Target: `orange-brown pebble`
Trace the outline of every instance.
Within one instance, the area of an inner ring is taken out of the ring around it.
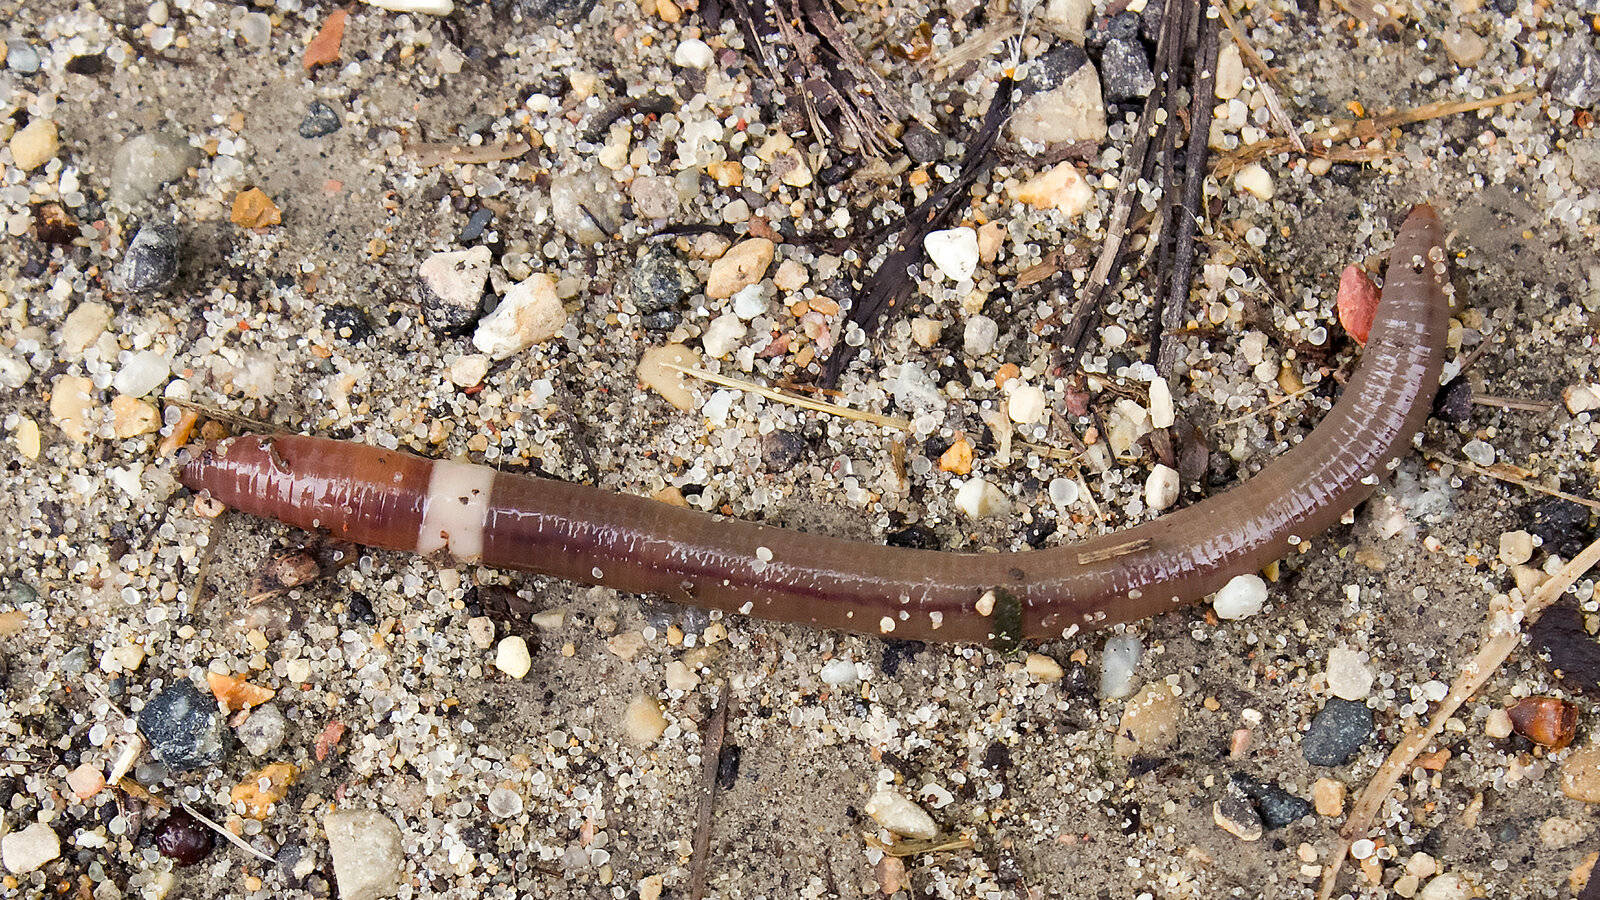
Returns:
[[[956,440],[941,456],[939,462],[940,470],[959,475],[970,474],[973,456],[971,444],[963,437]]]
[[[282,800],[298,775],[298,771],[291,763],[279,762],[270,764],[248,775],[230,791],[230,802],[244,805],[243,815],[260,820],[270,815],[273,805]]]
[[[1569,702],[1554,697],[1530,697],[1522,700],[1508,710],[1514,730],[1519,734],[1531,741],[1551,749],[1559,750],[1570,745],[1576,734],[1577,708]]]
[[[212,672],[207,674],[208,686],[217,700],[231,710],[247,709],[270,700],[275,694],[274,690],[256,685],[235,676]]]
[[[345,10],[339,9],[330,14],[311,42],[307,45],[302,58],[302,66],[309,71],[319,65],[337,62],[341,57],[341,43],[349,13]]]
[[[1005,383],[1019,376],[1020,374],[1020,369],[1015,363],[1006,363],[997,370],[994,377],[995,385],[996,389],[1003,389]]]
[[[279,209],[267,195],[258,188],[252,188],[238,193],[232,207],[230,218],[234,224],[244,228],[259,228],[281,224],[281,213]]]

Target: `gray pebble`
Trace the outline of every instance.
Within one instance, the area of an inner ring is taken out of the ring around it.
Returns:
[[[150,201],[161,186],[184,175],[195,160],[195,150],[181,137],[159,133],[147,133],[134,136],[119,147],[114,157],[110,174],[110,199],[115,204],[128,206]]]
[[[113,286],[120,291],[130,293],[152,293],[167,287],[175,279],[178,269],[178,231],[172,224],[143,224],[132,239],[123,258],[117,265],[113,274]]]
[[[186,771],[216,765],[223,758],[225,733],[218,704],[210,692],[200,690],[186,678],[180,678],[177,682],[153,697],[139,713],[137,726],[150,743],[153,755],[172,771]]]
[[[1583,34],[1573,34],[1552,54],[1549,79],[1549,92],[1553,98],[1573,107],[1588,108],[1600,103],[1600,51],[1593,40]]]
[[[1338,766],[1348,762],[1360,749],[1370,735],[1374,725],[1373,712],[1363,703],[1331,698],[1314,718],[1302,739],[1302,753],[1309,764],[1323,766]]]
[[[592,170],[560,175],[553,177],[550,189],[551,213],[556,225],[571,238],[583,244],[597,244],[607,240],[622,221],[621,197],[617,186],[608,172]]]
[[[927,164],[936,162],[943,158],[946,138],[920,123],[913,122],[901,136],[901,142],[910,158],[918,164]]]
[[[1028,62],[1026,77],[1019,86],[1023,95],[1043,92],[1055,89],[1065,82],[1066,78],[1088,63],[1088,57],[1082,48],[1069,42],[1061,42],[1045,53]]]
[[[1313,814],[1313,807],[1311,803],[1269,782],[1259,781],[1242,773],[1234,773],[1232,779],[1242,792],[1253,801],[1262,822],[1268,830],[1285,827]]]
[[[1107,42],[1102,57],[1100,71],[1103,95],[1106,100],[1119,103],[1147,96],[1155,87],[1155,79],[1144,49],[1137,39],[1127,40],[1118,39]]]
[[[491,7],[496,14],[533,22],[537,24],[558,23],[570,23],[586,17],[596,4],[597,0],[491,0]]]
[[[1101,666],[1100,695],[1107,699],[1119,699],[1131,695],[1135,684],[1134,674],[1142,655],[1142,643],[1136,635],[1116,635],[1108,638],[1102,651]]]
[[[246,720],[235,729],[236,736],[247,751],[256,756],[268,755],[282,745],[286,735],[288,724],[283,714],[275,704],[268,703],[254,709]]]
[[[41,69],[41,59],[37,51],[25,41],[14,39],[7,42],[7,53],[6,62],[7,68],[20,74],[35,74]]]
[[[640,312],[647,315],[668,310],[676,310],[696,288],[697,284],[691,272],[670,247],[662,243],[655,243],[641,253],[630,277],[631,299]]]
[[[333,133],[339,130],[342,124],[341,118],[335,109],[322,101],[318,100],[312,102],[307,109],[307,113],[298,126],[298,132],[301,137],[307,139],[319,138]]]

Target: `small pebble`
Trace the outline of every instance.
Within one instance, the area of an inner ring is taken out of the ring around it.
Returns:
[[[1264,833],[1263,824],[1260,817],[1253,804],[1236,790],[1230,790],[1229,794],[1213,802],[1213,822],[1229,834],[1247,842],[1258,841]]]
[[[33,120],[30,124],[16,132],[12,137],[9,144],[14,164],[24,171],[31,171],[44,165],[54,158],[59,149],[59,138],[57,126],[53,121],[41,118]]]
[[[1531,559],[1534,548],[1533,537],[1529,532],[1521,530],[1503,532],[1499,539],[1499,559],[1507,565],[1516,566],[1527,562]]]
[[[628,739],[639,745],[648,745],[657,741],[669,726],[659,704],[653,697],[639,696],[630,701],[625,709],[622,723],[624,732]]]
[[[1053,657],[1039,653],[1031,653],[1026,657],[1024,667],[1026,672],[1036,681],[1047,684],[1058,682],[1064,677],[1064,671],[1061,665]]]
[[[84,302],[73,308],[64,321],[59,334],[60,347],[65,354],[71,357],[81,356],[108,328],[112,315],[111,306],[95,302]]]
[[[1130,695],[1134,688],[1134,675],[1142,655],[1142,642],[1138,637],[1131,635],[1117,635],[1107,639],[1102,651],[1101,668],[1100,695],[1109,700],[1121,699]]]
[[[1043,89],[1022,101],[1011,117],[1008,127],[1016,138],[1043,144],[1055,144],[1072,141],[1100,142],[1107,137],[1108,125],[1099,76],[1080,47],[1062,41],[1058,46],[1029,62],[1029,87],[1033,86],[1035,68],[1047,69],[1046,77],[1037,85]]]
[[[954,501],[957,508],[970,518],[977,519],[1003,514],[1009,510],[1010,506],[1007,496],[999,487],[982,478],[969,478],[958,488]]]
[[[1375,678],[1357,651],[1343,647],[1334,647],[1329,652],[1326,672],[1330,692],[1333,696],[1350,701],[1363,701],[1368,695]]]
[[[25,41],[18,39],[12,39],[7,42],[6,61],[7,68],[14,72],[25,75],[37,73],[41,67],[41,59],[37,51]]]
[[[1584,109],[1600,105],[1600,48],[1588,33],[1573,33],[1544,61],[1549,94],[1553,98],[1571,107]]]
[[[913,340],[922,348],[931,348],[938,343],[942,335],[943,326],[940,321],[923,317],[914,317],[911,322],[911,332]]]
[[[1343,765],[1355,756],[1372,732],[1374,723],[1373,712],[1364,704],[1331,697],[1313,719],[1302,739],[1302,754],[1309,764],[1321,766],[1334,766]]]
[[[1236,576],[1214,595],[1212,602],[1213,608],[1219,619],[1236,620],[1246,618],[1260,612],[1264,606],[1268,596],[1266,582],[1259,576],[1252,573]]]
[[[187,142],[178,136],[160,133],[143,133],[130,138],[118,148],[114,157],[109,178],[110,199],[115,205],[130,206],[151,200],[160,187],[185,175],[189,167],[195,163],[198,153]]]
[[[638,176],[632,181],[628,189],[635,213],[639,217],[648,220],[660,220],[674,215],[678,210],[681,202],[676,179],[668,176]]]
[[[1589,803],[1600,803],[1600,744],[1591,744],[1571,752],[1560,766],[1560,789],[1567,797]]]
[[[476,616],[468,619],[466,625],[469,638],[477,649],[486,650],[494,645],[495,626],[492,618],[485,616]]]
[[[486,376],[490,367],[490,358],[482,354],[468,354],[456,358],[447,366],[447,376],[452,384],[461,389],[471,388],[481,383]]]
[[[341,117],[334,108],[321,100],[315,100],[308,105],[306,114],[298,126],[298,132],[301,137],[309,140],[323,137],[338,131],[342,125]]]
[[[0,838],[0,859],[7,870],[14,874],[20,875],[32,872],[60,856],[61,846],[59,836],[48,824],[37,822],[11,832]]]
[[[711,47],[702,40],[695,38],[690,38],[680,42],[674,52],[673,60],[675,64],[687,68],[702,70],[710,69],[715,64],[715,54]]]
[[[979,253],[977,232],[968,226],[930,232],[923,238],[924,248],[931,262],[951,281],[962,282],[972,280],[979,263]]]
[[[1496,457],[1496,452],[1492,446],[1481,440],[1472,440],[1463,445],[1462,453],[1473,463],[1480,466],[1489,466],[1494,464]]]
[[[1246,73],[1241,51],[1235,42],[1227,41],[1219,52],[1216,67],[1214,91],[1215,97],[1220,100],[1231,100],[1240,93]]]
[[[491,790],[486,804],[490,813],[498,818],[510,818],[520,815],[524,808],[524,803],[520,794],[512,790],[502,787]]]
[[[257,757],[266,756],[277,750],[284,742],[288,728],[287,720],[276,704],[266,703],[253,709],[248,717],[235,730],[235,735],[247,751]]]
[[[1158,463],[1152,470],[1145,483],[1144,494],[1146,506],[1152,510],[1159,511],[1167,509],[1177,500],[1180,490],[1180,475],[1176,469]],[[1219,591],[1219,597],[1215,604],[1222,605],[1222,596]],[[1259,603],[1256,608],[1246,615],[1259,611]],[[1263,585],[1262,603],[1265,598]],[[1228,619],[1235,616],[1223,616]]]
[[[87,800],[93,797],[105,787],[106,781],[104,774],[99,767],[89,763],[84,763],[68,773],[65,779],[68,787],[79,800]]]
[[[1477,895],[1471,884],[1461,876],[1455,873],[1445,873],[1434,878],[1425,885],[1417,895],[1417,900],[1470,900]]]
[[[1273,183],[1271,177],[1259,163],[1252,163],[1240,169],[1234,176],[1234,185],[1237,190],[1244,192],[1263,200],[1270,200],[1274,193]]]
[[[1144,48],[1136,37],[1126,38],[1114,38],[1106,42],[1101,54],[1100,69],[1103,97],[1111,103],[1122,103],[1147,96],[1154,88],[1156,79],[1151,69],[1149,60]]]
[[[748,328],[738,315],[733,313],[724,313],[711,321],[706,327],[702,337],[702,347],[706,357],[713,359],[723,359],[736,350],[748,332]]]
[[[513,678],[520,679],[527,675],[531,668],[531,656],[525,640],[519,636],[513,635],[501,639],[496,648],[494,663],[496,668]]]
[[[708,277],[705,290],[707,298],[715,300],[729,298],[748,287],[761,281],[774,258],[775,246],[772,241],[762,238],[751,238],[736,244],[712,264]]]
[[[131,352],[124,361],[112,380],[112,387],[120,394],[135,398],[144,396],[160,388],[171,376],[170,361],[165,354],[152,350]]]
[[[1015,200],[1038,209],[1054,209],[1065,213],[1070,217],[1082,214],[1092,205],[1095,193],[1072,162],[1063,162],[1011,189],[1011,196]]]
[[[935,838],[939,832],[938,826],[927,812],[899,791],[891,787],[885,786],[877,789],[866,803],[865,810],[879,825],[896,834],[912,839],[929,840]]]
[[[970,356],[984,356],[994,349],[999,333],[998,323],[992,318],[982,315],[974,315],[967,318],[963,333],[963,348]]]
[[[620,193],[609,172],[600,170],[566,172],[552,176],[550,189],[551,217],[562,231],[581,244],[591,246],[607,241],[622,221],[622,201]]]
[[[225,733],[217,701],[209,691],[202,691],[186,678],[180,677],[176,682],[151,698],[138,715],[139,730],[149,742],[154,756],[173,771],[182,772],[213,766],[221,761],[225,747]]]
[[[211,851],[214,845],[214,833],[183,809],[174,809],[157,827],[154,836],[154,843],[159,854],[170,859],[178,866],[191,866],[203,860]]]
[[[558,335],[567,321],[567,314],[558,296],[554,278],[546,274],[538,273],[510,288],[494,311],[480,321],[472,339],[474,346],[494,360],[503,360]]]
[[[1318,814],[1327,817],[1337,817],[1343,814],[1345,797],[1347,793],[1346,785],[1342,782],[1332,778],[1318,778],[1313,785],[1313,803]]]
[[[1179,719],[1183,710],[1175,688],[1163,681],[1156,681],[1149,684],[1126,703],[1113,743],[1113,750],[1117,756],[1124,758],[1155,755],[1171,747],[1177,740]]]
[[[158,291],[171,284],[178,272],[178,230],[172,225],[159,223],[142,225],[130,242],[124,256],[118,263],[113,272],[113,283],[117,290],[129,293],[150,293]]]
[[[87,443],[92,436],[89,419],[96,407],[95,392],[92,380],[82,376],[62,375],[52,384],[49,409],[54,423],[69,439],[79,443]]]
[[[1575,737],[1579,709],[1573,704],[1556,697],[1529,697],[1521,700],[1506,711],[1515,732],[1535,743],[1553,750],[1560,750],[1570,745]]]
[[[1567,386],[1563,391],[1563,399],[1570,413],[1574,415],[1584,412],[1600,409],[1600,385],[1581,383]]]
[[[825,663],[820,670],[819,677],[824,683],[834,687],[842,687],[851,685],[857,682],[859,677],[856,664],[848,659],[836,658]]]
[[[1175,421],[1175,409],[1169,384],[1164,377],[1157,377],[1150,382],[1149,395],[1149,414],[1152,427],[1158,429],[1171,427]]]
[[[441,339],[464,334],[477,321],[484,287],[488,277],[492,256],[489,248],[481,246],[463,250],[432,253],[419,267],[419,290],[424,320]]]
[[[343,900],[378,900],[396,895],[409,880],[400,829],[392,818],[375,809],[348,809],[326,813],[322,819],[329,846],[339,898]]]
[[[663,346],[647,349],[642,355],[636,370],[637,379],[648,389],[654,390],[675,407],[685,412],[694,407],[694,393],[685,376],[670,366],[693,369],[699,365],[699,356],[682,344],[668,344]]]
[[[1007,403],[1007,412],[1012,421],[1021,424],[1032,424],[1041,421],[1048,410],[1047,398],[1043,390],[1031,384],[1020,383],[1012,387]]]
[[[453,0],[364,0],[367,4],[383,9],[396,12],[425,14],[435,16],[448,16],[453,12],[454,8]]]
[[[1336,306],[1341,327],[1358,343],[1365,344],[1368,338],[1380,296],[1380,291],[1369,275],[1360,266],[1348,265],[1342,271],[1336,298]]]
[[[1487,715],[1484,727],[1485,735],[1494,739],[1503,739],[1509,737],[1514,731],[1513,723],[1506,709],[1494,709]]]
[[[1255,779],[1241,773],[1234,773],[1231,780],[1256,806],[1262,823],[1268,831],[1285,827],[1313,814],[1312,803],[1292,794],[1275,784]]]

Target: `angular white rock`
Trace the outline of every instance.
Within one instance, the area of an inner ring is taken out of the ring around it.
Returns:
[[[748,328],[736,313],[724,313],[714,319],[708,324],[702,337],[703,350],[708,358],[719,359],[724,358],[735,349],[748,332]]]
[[[525,676],[531,668],[531,655],[525,640],[519,636],[513,635],[502,639],[497,645],[494,663],[495,667],[511,677],[519,679]]]
[[[1362,701],[1369,695],[1374,679],[1373,674],[1363,662],[1358,651],[1345,647],[1334,647],[1329,652],[1327,667],[1327,678],[1330,694],[1349,701]]]
[[[383,9],[397,12],[418,13],[436,16],[449,16],[454,9],[453,0],[364,0],[367,4]]]
[[[1150,473],[1145,486],[1145,503],[1150,509],[1158,511],[1167,509],[1177,500],[1180,488],[1180,476],[1176,469],[1158,463]]]
[[[924,238],[924,248],[930,260],[950,280],[958,282],[967,281],[973,278],[980,258],[977,232],[968,226],[930,232]]]
[[[908,838],[927,840],[936,837],[939,832],[938,826],[927,812],[900,792],[890,787],[880,787],[867,801],[865,811],[882,826],[890,831]]]
[[[113,388],[119,393],[131,397],[142,397],[159,387],[170,377],[170,362],[164,354],[155,351],[148,350],[131,353],[126,359],[112,381]]]
[[[1009,509],[1009,500],[1002,490],[985,479],[975,477],[968,480],[958,489],[954,504],[966,515],[975,519],[1002,514]]]
[[[1035,385],[1018,383],[1012,390],[1008,399],[1007,412],[1012,421],[1022,424],[1031,424],[1040,421],[1047,410],[1047,399],[1044,391]]]
[[[331,811],[322,818],[329,842],[339,897],[343,900],[380,900],[397,894],[406,876],[405,856],[401,844],[401,833],[395,822],[382,812],[372,809]]]
[[[0,859],[9,872],[20,875],[32,872],[59,857],[61,847],[59,837],[47,823],[36,823],[8,834],[0,842]]]
[[[1260,612],[1264,606],[1267,598],[1267,590],[1265,582],[1260,576],[1253,574],[1245,574],[1234,577],[1215,594],[1212,601],[1214,610],[1219,618],[1230,620],[1242,619]]]
[[[473,343],[481,351],[496,360],[502,360],[557,335],[566,323],[567,314],[558,297],[554,278],[540,272],[509,289],[500,303],[491,314],[481,320],[473,337]]]
[[[1263,167],[1256,163],[1252,163],[1238,170],[1234,178],[1234,184],[1237,190],[1248,193],[1262,200],[1270,200],[1274,193],[1273,183],[1271,177]]]
[[[1158,376],[1151,381],[1149,389],[1149,413],[1152,427],[1159,429],[1171,427],[1175,421],[1175,410],[1170,387],[1166,379]]]

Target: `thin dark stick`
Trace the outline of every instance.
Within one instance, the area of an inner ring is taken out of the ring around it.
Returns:
[[[1204,8],[1200,13],[1198,44],[1191,81],[1190,128],[1185,153],[1185,181],[1180,213],[1176,222],[1175,249],[1166,298],[1160,316],[1160,328],[1152,348],[1157,371],[1164,376],[1172,375],[1180,346],[1178,341],[1170,339],[1183,325],[1188,309],[1188,299],[1196,249],[1196,236],[1200,220],[1203,188],[1207,173],[1207,157],[1219,36],[1218,19]]]
[[[1142,192],[1139,183],[1152,159],[1148,151],[1157,111],[1172,84],[1176,69],[1174,59],[1181,57],[1181,36],[1175,32],[1176,19],[1180,18],[1173,3],[1166,8],[1156,54],[1157,84],[1146,100],[1121,173],[1121,182],[1107,226],[1107,234],[1086,286],[1063,329],[1062,354],[1056,362],[1058,368],[1075,369],[1084,348],[1084,339],[1106,296],[1120,281],[1113,282],[1110,276],[1122,257],[1128,224],[1135,201]]]
[[[1184,135],[1178,121],[1179,92],[1172,89],[1170,83],[1162,104],[1166,114],[1160,144],[1162,183],[1158,229],[1153,236],[1155,240],[1156,268],[1154,281],[1156,285],[1157,313],[1153,320],[1148,340],[1152,360],[1159,342],[1165,316],[1161,306],[1162,286],[1167,283],[1173,270],[1179,190],[1177,152]],[[1178,46],[1187,46],[1191,26],[1189,13],[1195,9],[1191,3],[1184,3],[1175,11],[1180,20],[1175,26],[1182,37]]]
[[[724,683],[716,706],[704,729],[702,745],[702,777],[703,791],[697,808],[695,832],[693,836],[689,896],[692,900],[702,900],[705,894],[712,820],[718,786],[718,774],[721,751],[725,740],[731,705],[731,687]]]

